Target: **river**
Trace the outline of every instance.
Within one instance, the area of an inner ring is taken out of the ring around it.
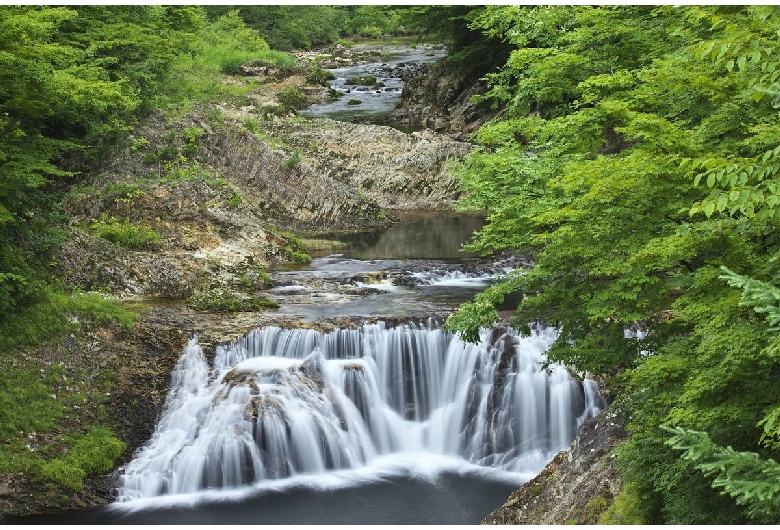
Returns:
[[[482,261],[459,250],[484,221],[478,216],[447,213],[407,215],[386,231],[335,236],[346,246],[315,253],[311,265],[273,270],[274,288],[267,293],[281,303],[278,313],[310,324],[331,317],[381,319],[358,328],[333,330],[261,328],[231,344],[219,346],[214,361],[207,361],[193,338],[172,374],[171,391],[153,437],[117,475],[117,501],[109,506],[7,519],[12,524],[476,524],[501,504],[514,489],[537,474],[558,451],[567,448],[580,424],[601,407],[592,381],[576,382],[562,365],[543,371],[544,352],[556,335],[553,329],[540,329],[525,338],[510,330],[500,337],[485,330],[480,345],[468,345],[441,329],[429,316],[447,314],[507,271],[525,263],[514,256]],[[386,94],[367,95],[362,112],[373,112],[397,95],[393,79],[385,79]],[[378,71],[382,63],[357,71],[337,72],[336,85],[347,75]],[[309,110],[318,115],[335,112],[340,120],[347,116],[333,107]],[[402,326],[384,325],[382,318],[404,319]],[[415,60],[430,59],[416,52]]]

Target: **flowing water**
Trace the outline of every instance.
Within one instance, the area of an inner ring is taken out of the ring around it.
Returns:
[[[603,405],[594,381],[573,377],[563,365],[546,366],[544,353],[557,335],[553,328],[538,328],[525,337],[510,329],[482,331],[480,344],[466,344],[426,315],[450,311],[522,261],[508,259],[474,263],[458,249],[482,223],[481,218],[443,214],[412,217],[386,231],[343,237],[347,247],[335,254],[323,252],[308,267],[274,271],[275,288],[268,292],[283,304],[279,312],[311,323],[327,317],[404,317],[408,322],[392,326],[381,321],[327,332],[311,329],[260,328],[232,343],[220,345],[209,363],[193,336],[171,375],[171,389],[153,436],[118,475],[117,501],[110,506],[23,518],[15,522],[47,524],[475,524],[501,504],[512,490],[537,474],[558,451],[567,449],[582,422],[597,413]]]
[[[125,469],[117,499],[121,502],[265,485],[268,481],[292,479],[291,483],[329,481],[329,471],[363,471],[368,467],[406,473],[440,458],[443,471],[456,462],[458,467],[482,466],[524,477],[539,471],[554,454],[568,447],[580,423],[597,412],[598,404],[588,398],[592,395],[559,364],[542,370],[543,353],[555,337],[555,329],[542,329],[525,338],[509,331],[491,340],[486,331],[480,344],[467,344],[437,327],[408,325],[387,329],[382,323],[324,333],[309,329],[261,328],[234,343],[218,347],[213,364],[206,361],[195,339],[190,341],[172,375],[172,389],[152,439]],[[595,385],[586,379],[584,387]]]
[[[333,69],[329,70],[336,78],[328,82],[331,88],[342,95],[338,100],[321,104],[316,104],[299,112],[302,116],[315,117],[324,117],[344,121],[349,121],[356,117],[376,115],[387,113],[401,102],[401,95],[404,83],[401,78],[402,72],[412,69],[421,64],[438,60],[446,54],[444,48],[422,45],[416,49],[406,49],[385,55],[382,61],[354,66]],[[367,76],[372,75],[381,86],[376,87],[347,84],[350,78]]]

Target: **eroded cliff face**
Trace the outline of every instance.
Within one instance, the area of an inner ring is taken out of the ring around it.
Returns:
[[[403,89],[402,104],[388,114],[387,119],[413,127],[422,127],[460,139],[466,139],[480,127],[493,113],[488,103],[476,103],[472,97],[483,95],[486,90],[485,83],[481,79],[482,73],[464,67],[458,63],[443,62],[424,66],[423,71],[408,80]]]
[[[390,127],[341,122],[325,119],[314,119],[305,121],[274,121],[266,124],[266,130],[274,137],[281,138],[295,149],[300,149],[302,160],[317,174],[328,176],[366,201],[377,205],[384,210],[437,210],[450,209],[460,195],[459,183],[453,174],[453,163],[461,160],[473,149],[473,145],[426,131],[407,134]]]

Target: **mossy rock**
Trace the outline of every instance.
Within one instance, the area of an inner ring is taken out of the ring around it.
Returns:
[[[277,309],[280,305],[276,302],[261,295],[247,296],[241,296],[236,293],[227,290],[219,289],[212,289],[204,291],[196,291],[187,301],[188,306],[198,311],[224,313],[265,311],[271,309]]]

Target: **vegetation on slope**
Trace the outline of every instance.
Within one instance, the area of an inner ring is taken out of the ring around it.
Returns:
[[[273,50],[232,11],[210,22],[202,8],[185,6],[2,6],[0,20],[0,368],[4,372],[0,387],[0,481],[8,482],[17,477],[64,494],[81,489],[85,476],[109,471],[125,446],[109,429],[110,418],[104,407],[114,382],[111,353],[102,351],[87,359],[83,352],[92,352],[96,333],[119,334],[130,327],[135,315],[98,295],[73,292],[53,277],[60,245],[65,241],[65,217],[59,208],[64,196],[101,155],[137,125],[137,120],[158,107],[173,112],[193,102],[235,97],[249,88],[220,83],[220,77],[251,59],[275,65],[292,64],[290,56]],[[153,246],[160,237],[148,227],[105,217],[87,228],[98,236],[132,249]],[[56,503],[69,498],[53,495],[48,502]]]
[[[780,488],[777,478],[780,372],[777,343],[780,178],[779,13],[777,7],[569,6],[537,7],[488,7],[471,17],[471,26],[514,47],[503,68],[487,76],[490,100],[501,116],[476,134],[482,148],[468,159],[461,179],[471,195],[461,206],[486,210],[489,222],[469,246],[486,253],[507,249],[534,253],[535,268],[512,275],[466,304],[447,324],[467,338],[496,319],[496,307],[508,293],[525,292],[515,317],[520,325],[539,319],[559,325],[562,332],[549,357],[609,377],[630,410],[630,441],[622,447],[619,459],[626,488],[610,513],[609,520],[654,523],[766,523],[780,520]]]

